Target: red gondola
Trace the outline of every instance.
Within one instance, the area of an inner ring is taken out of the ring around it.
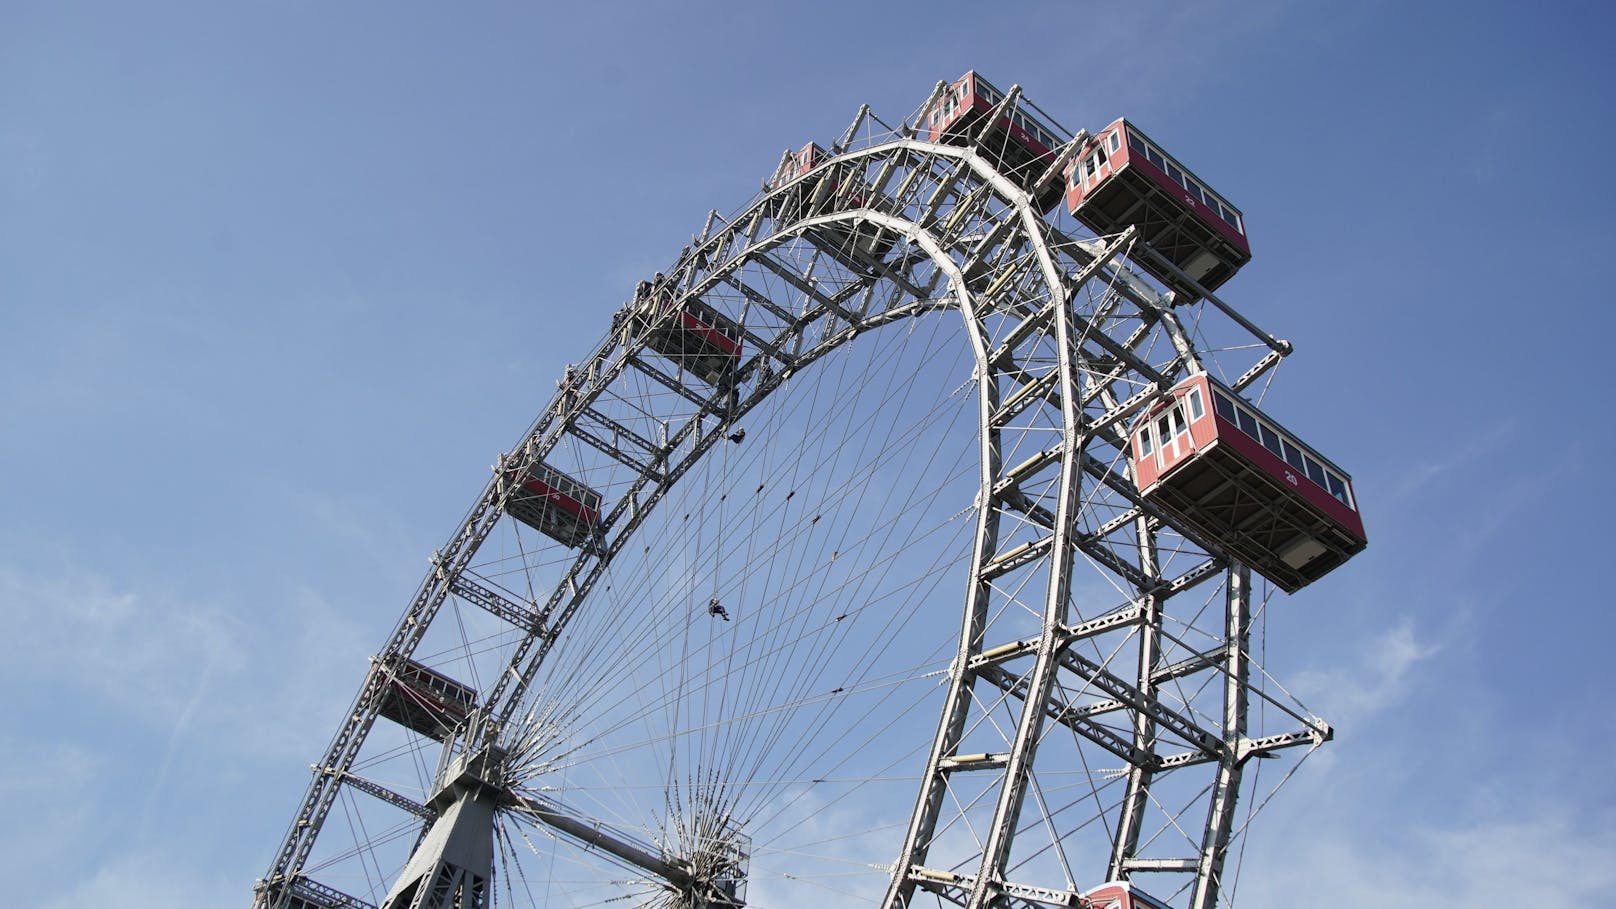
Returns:
[[[452,730],[463,722],[477,705],[477,695],[475,690],[413,660],[390,657],[378,662],[378,670],[386,675],[378,708],[379,714],[421,734],[442,741]]]
[[[840,184],[839,179],[803,181],[800,185],[778,197],[777,216],[779,220],[793,220],[823,211],[830,203]],[[811,142],[795,152],[786,155],[767,183],[770,191],[783,188],[824,164],[831,155],[816,143]]]
[[[1136,485],[1144,498],[1163,512],[1172,524],[1201,536],[1290,593],[1328,573],[1367,545],[1350,477],[1225,386],[1202,374],[1185,379],[1172,390],[1172,400],[1152,409],[1131,434]]]
[[[645,295],[636,301],[628,321],[630,336],[643,336],[647,346],[708,383],[716,384],[738,366],[742,353],[742,333],[739,325],[699,299],[689,298],[677,304],[671,291],[663,287],[651,286]]]
[[[1003,112],[977,144],[977,149],[992,161],[998,170],[1029,193],[1055,159],[1056,152],[1064,143],[1056,129],[1040,118],[1023,99]],[[972,70],[950,85],[921,117],[920,128],[927,141],[966,146],[976,141],[990,112],[1007,96]],[[1051,181],[1049,187],[1032,200],[1039,211],[1046,213],[1058,203],[1062,191],[1059,181]]]
[[[1113,881],[1092,889],[1084,894],[1084,906],[1088,909],[1171,909],[1167,904],[1137,889],[1129,881]]]
[[[872,195],[866,183],[848,187],[849,174],[846,167],[841,165],[825,168],[821,174],[801,179],[826,163],[830,157],[829,153],[814,142],[785,157],[768,183],[770,190],[790,187],[778,196],[772,214],[777,221],[784,223],[834,211],[867,207]],[[899,237],[873,225],[844,223],[822,226],[808,232],[809,238],[818,246],[856,270],[865,271],[883,262],[891,252]]]
[[[601,496],[589,487],[542,463],[537,463],[520,482],[507,499],[505,511],[514,518],[567,546],[580,547],[589,540],[600,520]]]
[[[1209,292],[1222,285],[1252,258],[1241,213],[1126,120],[1119,119],[1100,132],[1082,152],[1067,174],[1067,202],[1072,215],[1103,236],[1137,225],[1142,241]],[[1146,257],[1137,257],[1136,262],[1174,291],[1179,303],[1193,302],[1199,296],[1179,277]]]

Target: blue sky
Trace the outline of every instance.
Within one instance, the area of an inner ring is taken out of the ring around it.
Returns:
[[[1131,117],[1245,211],[1255,258],[1222,296],[1298,348],[1270,392],[1273,411],[1354,474],[1372,544],[1349,568],[1284,603],[1275,633],[1291,688],[1339,731],[1261,816],[1243,858],[1240,906],[1392,906],[1489,906],[1530,880],[1535,903],[1616,904],[1616,779],[1598,758],[1616,744],[1604,526],[1612,497],[1606,261],[1616,236],[1612,214],[1610,13],[1600,4],[1206,2],[1117,4],[931,4],[493,4],[15,3],[0,8],[0,469],[0,616],[6,640],[0,784],[13,818],[0,837],[0,870],[9,880],[62,881],[38,906],[245,905],[357,680],[500,452],[521,433],[567,363],[585,355],[636,281],[669,262],[713,207],[726,212],[748,200],[786,147],[834,140],[862,102],[895,123],[940,80],[973,68],[1024,91],[1070,129]]]

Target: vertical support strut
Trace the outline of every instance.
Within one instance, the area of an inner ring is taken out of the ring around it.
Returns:
[[[494,801],[485,794],[467,793],[452,803],[446,812],[434,823],[379,909],[487,909],[492,875]]]
[[[991,591],[983,572],[998,551],[999,511],[988,497],[999,477],[1002,465],[1000,434],[992,417],[999,407],[998,386],[979,327],[974,322],[974,307],[963,305],[976,355],[979,389],[981,495],[978,500],[977,526],[958,648],[954,658],[948,692],[922,782],[920,795],[883,903],[889,909],[907,906],[915,888],[909,870],[924,858],[939,817],[947,790],[944,761],[953,756],[962,738],[973,695],[975,673],[970,668],[971,658],[981,653]]]
[[[1246,565],[1235,563],[1229,569],[1226,602],[1226,636],[1224,712],[1225,752],[1219,763],[1198,863],[1195,891],[1189,909],[1211,909],[1216,905],[1226,851],[1232,832],[1245,759],[1244,748],[1248,719],[1250,608],[1250,570]]]
[[[401,874],[378,909],[488,909],[493,875],[493,832],[495,811],[503,793],[505,751],[493,745],[474,751],[465,751],[447,761],[440,771],[438,787],[427,806],[439,812]],[[446,756],[454,746],[453,739],[445,747]]]
[[[1011,848],[1031,778],[1034,756],[1037,750],[1060,663],[1069,599],[1073,536],[1085,438],[1078,432],[1083,422],[1079,410],[1077,362],[1082,353],[1072,338],[1072,314],[1063,297],[1052,294],[1048,303],[1055,344],[1060,352],[1058,367],[1062,428],[1060,467],[1054,519],[1047,559],[1047,588],[1035,660],[1010,748],[991,828],[984,848],[975,890],[966,904],[967,909],[985,909],[993,903],[1003,882]]]
[[[1127,877],[1126,862],[1136,854],[1154,768],[1137,762],[1130,765],[1108,869],[1108,880],[1121,880]],[[1159,658],[1161,627],[1163,609],[1160,595],[1153,591],[1145,596],[1139,630],[1139,644],[1136,683],[1142,696],[1154,699],[1156,684],[1153,671]],[[1156,555],[1155,536],[1146,517],[1135,519],[1140,551],[1140,566],[1147,580],[1154,585],[1160,583],[1160,571]],[[1134,713],[1134,748],[1138,754],[1155,754],[1157,722],[1147,710]]]

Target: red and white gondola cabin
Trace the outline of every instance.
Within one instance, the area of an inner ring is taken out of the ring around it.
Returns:
[[[795,219],[823,213],[829,210],[842,187],[841,174],[832,169],[825,174],[829,179],[804,179],[801,184],[778,198],[776,218]],[[767,184],[773,190],[785,187],[825,164],[832,156],[816,143],[810,142],[797,151],[786,155]],[[866,194],[855,188],[842,207],[853,208],[861,207],[866,202]]]
[[[1025,190],[1031,191],[1038,180],[1055,160],[1056,152],[1064,143],[1056,129],[1037,116],[1028,104],[1018,100],[1017,104],[1004,111],[986,131],[977,147],[1003,173]],[[990,113],[1004,101],[1006,95],[972,70],[950,85],[922,116],[919,127],[928,142],[967,146],[976,142]],[[1045,214],[1058,203],[1062,191],[1058,180],[1032,201]]]
[[[1113,881],[1092,889],[1083,895],[1083,906],[1087,909],[1172,909],[1167,904],[1137,889],[1129,881]]]
[[[546,464],[538,463],[523,477],[507,499],[505,510],[512,517],[565,545],[575,547],[586,544],[600,522],[601,496],[597,492]]]
[[[1125,118],[1116,120],[1095,136],[1074,162],[1067,176],[1067,202],[1071,214],[1100,235],[1115,234],[1130,226],[1138,226],[1140,239],[1205,290],[1214,292],[1252,258],[1242,214]],[[1200,296],[1182,278],[1143,255],[1134,261],[1173,290],[1179,303],[1192,302]]]
[[[379,662],[377,670],[387,675],[377,712],[382,716],[428,737],[441,741],[455,728],[464,722],[477,705],[476,690],[413,660],[390,657]]]
[[[850,170],[841,166],[826,169],[822,175],[804,180],[777,197],[772,216],[784,222],[840,210],[863,208],[871,201],[869,186],[861,180],[856,184],[848,185]],[[807,236],[819,247],[854,269],[867,272],[886,260],[899,239],[898,235],[866,222],[842,222],[835,225],[823,225],[810,231]],[[811,142],[795,152],[786,155],[767,185],[770,190],[780,190],[825,164],[832,156],[823,148]]]
[[[827,151],[812,141],[800,149],[786,156],[769,181],[768,189],[777,189],[802,176],[828,160],[829,156]]]
[[[1367,546],[1350,476],[1302,442],[1229,388],[1205,375],[1195,375],[1173,387],[1171,400],[1155,407],[1135,426],[1131,438],[1135,481],[1143,498],[1162,512],[1173,526],[1201,536],[1231,557],[1245,563],[1285,591],[1293,592],[1327,573]]]
[[[630,323],[630,331],[644,336],[646,345],[684,369],[713,385],[737,367],[742,356],[742,332],[738,325],[701,300],[691,297],[678,304],[671,291],[661,288],[653,288],[650,296],[640,301]]]

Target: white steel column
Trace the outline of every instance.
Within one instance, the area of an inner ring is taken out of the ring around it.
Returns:
[[[1220,761],[1213,790],[1190,909],[1210,909],[1217,904],[1226,849],[1233,829],[1235,812],[1243,773],[1248,715],[1250,610],[1250,569],[1237,562],[1229,569],[1226,600],[1225,708],[1224,727],[1226,750]]]

